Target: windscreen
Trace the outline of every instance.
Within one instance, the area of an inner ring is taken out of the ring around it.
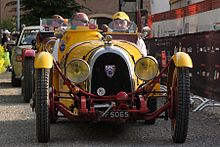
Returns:
[[[65,31],[70,29],[71,30],[77,30],[79,28],[84,28],[82,27],[93,30],[98,28],[96,24],[91,22],[86,22],[81,20],[79,21],[80,20],[68,19],[41,19],[41,23],[40,24],[43,29],[43,31],[56,31],[54,32],[58,31],[65,32]]]
[[[34,30],[25,30],[23,33],[23,35],[21,39],[21,45],[31,45],[32,44],[32,40],[36,39],[37,32],[40,30],[38,29]]]

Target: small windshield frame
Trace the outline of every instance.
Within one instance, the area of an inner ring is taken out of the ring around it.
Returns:
[[[96,30],[98,28],[96,24],[97,23],[87,22],[89,21],[77,20],[75,18],[75,20],[71,18],[72,19],[66,19],[62,20],[58,19],[41,19],[41,23],[40,24],[43,29],[41,30],[44,31],[52,31],[57,32],[55,31],[64,32],[67,30],[77,30],[77,28],[82,27],[86,27],[91,30]]]

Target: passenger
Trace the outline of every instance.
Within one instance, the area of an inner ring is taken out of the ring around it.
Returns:
[[[128,15],[124,12],[119,12],[115,13],[112,17],[113,21],[114,29],[119,30],[128,30],[130,22],[130,19]]]
[[[52,26],[54,27],[55,35],[59,29],[58,28],[64,25],[68,25],[66,24],[66,20],[61,16],[57,14],[56,14],[52,16]],[[60,38],[58,37],[55,42],[54,47],[53,45],[53,50],[52,55],[57,62],[58,60],[58,52],[59,48]]]
[[[80,12],[75,14],[72,16],[73,21],[72,19],[72,25],[75,26],[88,26],[89,22],[89,18],[88,17],[85,13]]]
[[[52,19],[57,19],[64,20],[64,18],[60,15],[56,14],[52,16]]]
[[[52,16],[52,25],[54,28],[54,30],[58,28],[65,23],[65,19],[61,16],[56,14]]]
[[[130,19],[128,15],[124,12],[119,12],[115,13],[112,17],[113,21],[114,29],[118,30],[122,31],[120,30],[128,31],[128,30],[130,26]],[[143,56],[147,56],[147,51],[146,46],[141,36],[139,36],[136,44],[137,44],[138,47]]]

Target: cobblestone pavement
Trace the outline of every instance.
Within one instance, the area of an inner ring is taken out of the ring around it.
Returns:
[[[136,147],[141,146],[163,146],[174,147],[172,146],[181,147],[207,147],[220,146],[220,108],[208,108],[200,112],[191,112],[190,117],[188,135],[186,142],[183,144],[176,144],[172,143],[170,132],[170,121],[165,121],[161,119],[158,119],[155,125],[146,125],[140,122],[135,124],[102,124],[80,123],[73,123],[66,119],[59,119],[56,123],[51,125],[51,140],[49,143],[43,144],[38,143],[36,137],[35,115],[31,110],[28,104],[23,102],[20,88],[12,88],[10,82],[10,73],[5,73],[0,76],[0,146],[51,146],[75,146],[79,147],[88,146],[100,147],[115,146],[123,146],[127,147],[134,146]]]

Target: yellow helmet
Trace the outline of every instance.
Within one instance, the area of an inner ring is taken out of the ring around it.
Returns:
[[[112,18],[113,20],[118,19],[130,21],[130,19],[128,15],[124,12],[118,12],[116,13],[112,16]]]

